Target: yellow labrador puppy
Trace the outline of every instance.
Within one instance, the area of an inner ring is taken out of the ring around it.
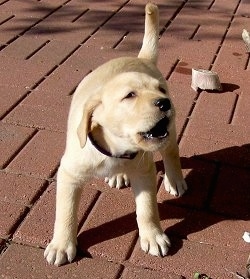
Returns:
[[[159,150],[163,158],[166,173],[164,179],[165,188],[171,194],[180,196],[186,191],[187,187],[182,175],[176,138],[175,123],[174,124],[175,113],[173,105],[169,97],[166,82],[156,66],[158,51],[158,40],[159,30],[158,7],[152,4],[146,4],[145,31],[142,47],[137,58],[124,57],[112,60],[101,66],[84,78],[77,88],[73,98],[69,115],[66,150],[62,158],[58,172],[56,202],[56,216],[53,239],[45,251],[45,257],[50,264],[60,265],[73,260],[76,254],[77,236],[77,209],[83,184],[94,176],[103,177],[110,186],[119,188],[130,183],[135,195],[137,220],[139,231],[141,247],[145,252],[158,256],[166,256],[170,244],[169,239],[164,233],[160,225],[156,196],[156,171],[152,153]]]

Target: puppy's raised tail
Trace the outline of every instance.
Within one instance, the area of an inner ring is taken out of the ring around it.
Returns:
[[[138,58],[143,58],[151,60],[155,65],[157,63],[158,53],[159,28],[159,14],[158,7],[152,3],[148,3],[145,8],[145,28],[143,42],[142,47],[139,53]]]

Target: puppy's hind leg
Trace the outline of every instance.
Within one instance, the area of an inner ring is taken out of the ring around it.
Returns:
[[[57,182],[56,205],[56,218],[54,228],[54,232],[53,239],[47,247],[44,253],[44,256],[47,260],[49,264],[54,264],[58,266],[63,264],[67,262],[67,261],[71,262],[74,258],[76,254],[77,236],[77,211],[81,193],[81,189],[79,186],[79,181],[71,176],[60,167],[58,171]]]
[[[120,189],[123,187],[124,187],[128,186],[130,182],[128,176],[124,173],[119,173],[109,177],[105,177],[105,181],[111,188],[115,188]]]

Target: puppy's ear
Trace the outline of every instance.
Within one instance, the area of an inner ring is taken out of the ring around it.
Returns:
[[[91,99],[86,102],[83,108],[83,113],[82,118],[79,125],[77,129],[77,133],[80,143],[81,148],[83,148],[85,145],[87,140],[87,136],[91,125],[91,120],[93,113],[96,108],[100,103],[100,100],[98,99]]]

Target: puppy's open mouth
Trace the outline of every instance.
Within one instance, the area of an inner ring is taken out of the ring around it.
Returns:
[[[169,133],[168,132],[167,127],[169,123],[169,119],[166,117],[164,117],[158,122],[157,123],[153,128],[146,132],[142,132],[138,133],[145,139],[149,139],[147,140],[154,139],[163,139],[167,137]]]

